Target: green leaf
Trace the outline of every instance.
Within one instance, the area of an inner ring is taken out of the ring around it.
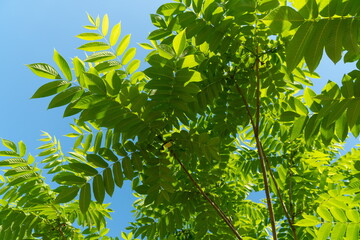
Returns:
[[[335,207],[331,207],[333,208],[330,208],[330,211],[336,220],[340,222],[346,222],[347,220],[347,218],[343,210],[339,208]]]
[[[165,4],[164,4],[157,9],[156,13],[165,16],[170,16],[181,12],[185,10],[186,8],[186,6],[181,3],[167,3]]]
[[[81,96],[84,92],[82,88],[77,86],[73,87],[71,87],[60,93],[55,96],[50,102],[48,108],[49,109],[62,106],[74,101],[81,97]]]
[[[130,48],[130,50],[129,48],[123,56],[121,63],[122,65],[126,65],[128,63],[133,59],[136,54],[136,48]]]
[[[116,49],[116,56],[119,56],[124,53],[124,52],[129,45],[131,38],[131,34],[129,34],[127,35],[123,38],[119,44]]]
[[[157,29],[153,31],[149,34],[148,39],[151,40],[159,40],[170,35],[171,35],[171,31],[162,29]]]
[[[55,94],[61,92],[66,89],[72,84],[67,81],[61,80],[56,80],[58,81],[53,81],[45,84],[38,89],[34,94],[32,97],[33,98],[40,98],[50,96]]]
[[[344,34],[345,36],[344,32],[345,28],[342,23],[343,23],[341,19],[335,19],[330,21],[329,26],[328,26],[330,30],[329,35],[329,37],[325,43],[325,50],[328,57],[335,63],[336,63],[341,59],[342,47],[342,41]]]
[[[292,8],[288,6],[280,6],[272,11],[265,17],[261,20],[275,33],[282,33],[290,30],[299,26],[304,22],[304,18],[297,11]]]
[[[123,177],[123,173],[121,167],[120,162],[116,162],[113,166],[113,174],[115,182],[116,185],[121,188],[122,187],[124,178]]]
[[[317,233],[317,238],[315,239],[320,240],[324,240],[328,239],[328,238],[330,234],[330,232],[332,228],[332,223],[328,222],[330,223],[326,223],[322,224],[322,225],[319,229]]]
[[[336,223],[331,233],[331,238],[329,239],[334,240],[343,240],[344,238],[344,237],[346,230],[346,223],[344,223],[340,222],[342,223]]]
[[[306,227],[315,226],[321,223],[320,221],[308,219],[302,219],[298,221],[297,221],[295,225],[297,226]]]
[[[184,86],[187,86],[189,83],[194,82],[200,82],[204,80],[200,72],[194,70],[186,69],[182,69],[176,73],[176,79],[184,83]]]
[[[101,29],[103,37],[104,36],[106,36],[108,32],[109,25],[109,21],[108,14],[106,14],[103,16],[102,23],[102,29]]]
[[[114,191],[114,180],[112,174],[112,172],[110,168],[106,168],[103,173],[103,176],[105,188],[106,191],[109,196],[112,196]]]
[[[108,61],[104,62],[103,62],[97,65],[95,68],[99,73],[109,72],[113,70],[116,70],[122,67],[121,63],[117,61],[113,60]]]
[[[143,48],[147,50],[154,50],[155,48],[151,45],[147,43],[139,43],[139,45]]]
[[[333,219],[331,214],[328,209],[322,206],[320,206],[316,209],[318,210],[316,210],[320,217],[324,219],[325,221],[332,222]]]
[[[103,203],[104,198],[105,194],[105,190],[103,180],[101,175],[96,175],[93,180],[93,191],[95,198],[99,204]]]
[[[104,37],[100,34],[96,33],[83,33],[76,36],[76,37],[81,39],[89,41],[98,40],[102,39]]]
[[[89,42],[91,43],[87,43],[79,47],[78,48],[78,49],[86,51],[94,52],[99,51],[106,50],[110,49],[111,46],[106,43],[102,42]]]
[[[114,59],[117,57],[111,52],[107,51],[102,51],[104,52],[96,52],[87,57],[84,61],[87,62],[101,62]]]
[[[359,238],[359,233],[360,227],[358,223],[350,223],[347,225],[346,236],[346,240],[358,240]]]
[[[66,60],[54,49],[54,53],[53,58],[56,63],[66,78],[67,80],[71,81],[72,79],[72,74],[69,66]]]
[[[72,186],[74,187],[70,187],[62,188],[62,190],[57,196],[55,200],[55,203],[64,203],[68,202],[72,200],[77,196],[79,189],[78,187]]]
[[[131,74],[135,72],[139,67],[141,62],[139,62],[141,61],[136,59],[134,60],[128,64],[127,69],[126,67],[126,72],[129,74]]]
[[[323,51],[325,44],[326,40],[328,37],[329,29],[328,25],[329,21],[327,20],[321,20],[317,22],[316,22],[312,34],[311,32],[312,37],[309,40],[306,47],[305,48],[305,60],[310,72],[312,72],[316,69],[319,64],[321,59],[322,59]]]
[[[26,153],[26,146],[23,141],[21,141],[18,143],[19,149],[19,153],[20,157],[24,157]]]
[[[346,215],[347,217],[351,222],[360,223],[360,216],[358,211],[354,209],[347,209],[346,211]]]
[[[54,175],[53,181],[54,181],[60,184],[65,185],[81,185],[85,183],[87,181],[83,178],[75,175],[75,174],[68,172],[63,172],[59,174],[55,176]]]
[[[20,155],[16,152],[10,151],[0,151],[0,156],[5,156],[16,157]],[[1,162],[0,165],[1,167]]]
[[[87,154],[86,158],[88,162],[93,163],[95,166],[103,168],[107,168],[108,167],[108,163],[105,161],[99,156],[95,154]]]
[[[110,36],[110,46],[114,46],[117,42],[121,33],[121,24],[119,23],[115,25],[112,29]]]
[[[101,145],[103,133],[102,131],[99,131],[96,136],[95,138],[94,147],[94,153],[97,153],[99,150]]]
[[[2,144],[9,149],[15,152],[17,152],[17,147],[15,143],[9,140],[3,139],[2,140]]]
[[[134,175],[134,171],[131,160],[129,157],[124,157],[122,160],[122,165],[124,172],[125,177],[129,179],[129,180],[133,179]]]
[[[173,47],[177,56],[179,57],[183,52],[186,46],[186,35],[185,30],[184,30],[177,34],[173,40]]]
[[[88,13],[87,12],[87,17],[90,23],[94,25],[95,26],[96,25],[95,21],[92,16]]]
[[[87,211],[89,207],[91,200],[91,192],[90,185],[91,184],[87,183],[83,186],[82,187],[80,192],[79,203],[80,209],[83,214],[85,214]]]
[[[80,77],[83,73],[84,72],[85,72],[84,62],[77,57],[75,57],[74,59],[73,57],[73,62],[76,78],[80,78]]]
[[[305,47],[306,47],[310,37],[313,32],[314,24],[313,22],[306,22],[300,26],[293,38],[290,42],[286,49],[286,61],[288,68],[288,72],[292,72],[295,67],[299,64],[301,60],[304,56],[305,51]]]
[[[89,90],[95,94],[106,95],[106,87],[104,81],[98,76],[94,74],[90,73],[84,73],[85,77],[85,82]]]
[[[61,77],[57,71],[51,66],[47,64],[43,63],[36,63],[27,65],[26,66],[31,69],[30,70],[38,76],[45,78],[52,79],[61,79]]]
[[[81,173],[85,175],[86,176],[93,176],[98,174],[98,171],[92,167],[87,164],[78,162],[73,162],[75,163],[69,163],[68,165],[70,169],[77,173]]]

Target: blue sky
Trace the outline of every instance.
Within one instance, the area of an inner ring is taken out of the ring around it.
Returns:
[[[72,131],[68,124],[72,122],[72,118],[62,118],[63,108],[58,108],[46,111],[50,98],[29,100],[33,93],[47,81],[38,77],[32,73],[24,64],[42,62],[54,65],[52,58],[54,48],[68,60],[76,56],[83,58],[85,53],[75,49],[85,42],[73,36],[86,31],[82,26],[89,24],[85,13],[87,12],[94,16],[108,14],[112,25],[122,21],[122,36],[131,33],[132,37],[131,47],[136,47],[137,43],[146,42],[147,34],[154,28],[151,23],[149,14],[155,12],[158,6],[169,1],[159,0],[136,0],[126,1],[104,0],[100,1],[90,0],[64,0],[60,1],[40,0],[25,1],[21,0],[0,0],[0,28],[1,32],[0,43],[1,50],[0,67],[1,77],[0,98],[0,137],[18,142],[22,140],[27,144],[29,152],[36,154],[36,147],[42,144],[38,140],[41,134],[41,130],[45,131],[60,138],[65,149],[70,147],[72,143],[66,145],[66,138],[62,136]],[[115,235],[125,228],[132,215],[130,212],[133,199],[128,184],[125,189],[117,189],[112,200],[112,208],[116,211],[113,215],[115,219],[110,222],[111,234]],[[339,82],[343,74],[354,69],[354,65],[334,64],[325,58],[318,70],[322,78],[315,80],[316,92],[320,92],[321,87],[325,85],[328,79]],[[138,48],[137,59],[142,60],[146,54],[145,50]],[[351,144],[355,144],[354,139]]]

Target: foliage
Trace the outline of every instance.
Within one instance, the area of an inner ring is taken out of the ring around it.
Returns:
[[[64,117],[75,116],[74,131],[67,136],[75,139],[72,151],[64,155],[58,140],[45,133],[39,156],[58,187],[52,190],[46,183],[32,156],[26,157],[25,144],[3,140],[3,145],[10,150],[0,152],[0,156],[11,157],[0,162],[1,166],[6,167],[1,186],[1,239],[43,238],[48,239],[107,239],[106,219],[111,211],[103,202],[105,195],[112,196],[116,186],[121,188],[125,180],[130,180],[138,198],[135,202],[135,221],[129,225],[130,235],[122,234],[124,240],[136,237],[151,239],[235,239],[302,239],[359,239],[360,170],[359,151],[356,147],[341,157],[339,150],[350,133],[356,137],[360,134],[359,69],[344,75],[341,86],[330,80],[319,95],[310,88],[324,50],[332,62],[356,62],[360,70],[359,27],[360,2],[356,0],[305,0],[288,2],[283,0],[182,0],[162,5],[150,18],[156,29],[149,34],[149,43],[138,44],[150,51],[145,60],[148,64],[144,71],[139,71],[140,61],[135,58],[137,48],[129,48],[130,34],[121,38],[121,25],[116,23],[110,32],[108,16],[94,18],[88,15],[90,25],[84,27],[89,31],[76,36],[88,42],[78,48],[87,52],[85,59],[74,57],[70,65],[55,49],[54,60],[59,70],[48,64],[38,63],[27,65],[37,75],[51,80],[36,91],[32,98],[53,96],[48,108],[65,106]],[[254,191],[266,191],[266,204],[253,202],[247,198]],[[74,223],[85,229],[74,227]]]

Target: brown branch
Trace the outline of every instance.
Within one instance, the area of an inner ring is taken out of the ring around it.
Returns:
[[[286,217],[289,223],[291,229],[293,233],[294,240],[297,240],[297,236],[295,226],[293,225],[293,221],[286,206],[284,201],[283,200],[282,195],[275,177],[271,168],[270,162],[264,152],[264,150],[262,145],[260,142],[261,150],[265,158],[265,160],[267,164],[271,178],[274,184],[276,189],[277,195],[278,196],[282,207]]]
[[[238,232],[235,227],[230,220],[217,204],[204,192],[196,181],[192,176],[180,159],[177,156],[172,149],[171,151],[170,149],[171,156],[178,162],[185,173],[197,189],[201,194],[209,203],[216,211],[218,214],[225,222],[231,230],[239,240],[242,240],[242,238]]]

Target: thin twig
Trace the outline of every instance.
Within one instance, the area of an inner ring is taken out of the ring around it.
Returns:
[[[170,150],[171,155],[180,165],[185,173],[197,189],[201,194],[210,204],[216,211],[219,215],[225,222],[229,227],[235,235],[238,238],[236,239],[242,240],[242,238],[230,220],[217,204],[204,192],[196,181],[192,176],[180,159],[177,156],[174,152],[173,150]]]

